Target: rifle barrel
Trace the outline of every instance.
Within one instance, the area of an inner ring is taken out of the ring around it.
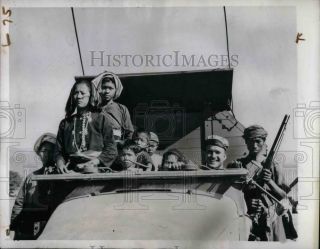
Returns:
[[[280,146],[280,144],[283,138],[285,129],[290,117],[290,115],[286,114],[284,117],[280,127],[278,131],[276,136],[269,153],[267,158],[266,161],[267,167],[270,167],[274,157],[276,153]]]
[[[290,115],[286,114],[284,117],[282,122],[275,139],[270,151],[274,151],[277,146],[277,145],[279,141],[279,139],[282,135],[285,129],[287,124],[290,117]]]
[[[281,205],[282,205],[280,201],[270,193],[261,186],[256,182],[255,182],[252,178],[250,182],[260,189],[260,190],[266,194],[277,203]]]

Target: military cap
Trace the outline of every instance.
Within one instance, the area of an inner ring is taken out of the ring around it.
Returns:
[[[227,150],[229,146],[229,144],[228,140],[220,136],[216,135],[210,135],[210,137],[209,135],[205,141],[205,144],[206,146],[211,145],[217,146],[223,148],[225,150]]]
[[[35,143],[34,147],[34,151],[38,154],[39,154],[39,151],[43,143],[46,142],[50,143],[54,145],[56,144],[56,135],[52,133],[45,133],[39,137]]]
[[[247,127],[244,131],[243,138],[245,139],[260,138],[266,138],[268,134],[267,132],[262,126],[258,125],[254,125]]]
[[[153,132],[149,132],[149,137],[150,137],[149,141],[153,141],[159,143],[159,139],[157,135]]]

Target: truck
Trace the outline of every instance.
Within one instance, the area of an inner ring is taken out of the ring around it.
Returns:
[[[240,182],[246,177],[247,173],[246,169],[231,169],[227,170],[173,171],[130,173],[126,172],[102,174],[97,173],[88,175],[35,175],[32,180],[54,182],[62,189],[68,189],[68,194],[64,196],[48,219],[38,239],[43,240],[229,240],[234,241],[247,240],[250,222],[246,214],[246,209]]]

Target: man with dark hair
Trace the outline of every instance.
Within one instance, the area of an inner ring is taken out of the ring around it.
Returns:
[[[179,150],[175,148],[172,148],[165,152],[163,155],[161,167],[158,169],[161,171],[171,171],[190,170],[198,170],[198,166],[194,164],[191,160],[187,159],[185,155]]]
[[[162,164],[160,170],[164,171],[171,170],[182,170],[184,165],[188,164],[187,163],[187,160],[183,153],[177,149],[176,148],[172,148],[163,154]]]
[[[152,160],[150,156],[147,151],[147,150],[149,143],[150,138],[148,132],[142,129],[138,129],[133,133],[132,140],[136,145],[137,147],[137,162],[142,164],[146,166],[144,169],[146,171],[150,171],[154,168]]]
[[[140,149],[134,142],[130,140],[126,140],[126,142],[122,145],[118,145],[119,154],[116,160],[112,166],[111,168],[116,171],[121,171],[140,172],[146,169],[140,166],[142,165],[137,164],[138,154],[140,150]]]
[[[157,153],[156,152],[159,145],[159,139],[156,133],[152,132],[149,132],[149,144],[147,148],[147,152],[148,152],[152,160],[154,168],[153,170],[156,171],[161,167],[162,160],[162,156]]]
[[[261,173],[257,177],[256,182],[279,200],[283,199],[286,195],[285,191],[280,187],[283,183],[283,178],[281,170],[277,164],[273,163],[270,169],[267,169],[265,164],[266,160],[267,152],[266,138],[268,134],[266,130],[262,126],[256,125],[252,125],[245,129],[244,132],[243,137],[247,146],[248,151],[248,155],[235,161],[228,166],[228,168],[237,168],[242,167],[249,170],[249,175],[253,168],[258,167]],[[286,237],[282,219],[278,217],[275,211],[276,203],[271,199],[256,186],[252,184],[245,184],[243,190],[248,210],[248,213],[252,220],[252,225],[249,240],[268,241],[284,241]]]

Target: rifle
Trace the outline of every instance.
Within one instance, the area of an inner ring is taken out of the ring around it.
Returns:
[[[269,154],[268,154],[266,159],[264,168],[269,169],[271,169],[274,158],[281,144],[284,134],[285,129],[290,117],[287,113],[284,117],[271,148]],[[249,177],[246,182],[253,184],[270,198],[274,200],[279,206],[283,208],[283,206],[281,202],[264,188],[264,187],[258,184],[255,180],[259,176],[262,171],[262,167],[257,164],[256,162],[252,161],[248,166],[249,173]]]
[[[269,153],[268,154],[264,164],[264,168],[269,169],[271,169],[272,164],[274,160],[274,158],[281,144],[284,134],[285,129],[290,117],[287,113],[284,117],[276,136]],[[246,167],[248,171],[248,179],[257,179],[260,174],[262,171],[262,167],[256,162],[255,161],[251,161]]]
[[[289,121],[290,115],[286,114],[284,117],[282,122],[275,139],[273,143],[269,153],[266,159],[265,164],[265,168],[270,169],[275,156],[281,144],[288,121]]]
[[[290,217],[290,213],[288,213],[289,207],[288,199],[279,200],[263,186],[259,184],[256,180],[260,180],[259,177],[264,167],[265,168],[270,170],[272,167],[273,161],[282,141],[287,124],[290,117],[289,115],[285,115],[282,122],[275,139],[273,143],[270,151],[267,156],[263,166],[257,162],[253,160],[246,165],[248,172],[246,183],[255,186],[261,193],[265,193],[261,197],[264,205],[268,208],[268,212],[267,216],[260,212],[254,212],[249,215],[252,220],[251,235],[251,239],[262,236],[262,238],[267,237],[267,232],[270,227],[270,222],[274,219],[283,219],[284,223],[286,220],[286,216]],[[296,238],[296,233],[292,236]],[[289,225],[292,225],[292,220],[291,223],[289,221]],[[293,234],[295,231],[293,227]]]

